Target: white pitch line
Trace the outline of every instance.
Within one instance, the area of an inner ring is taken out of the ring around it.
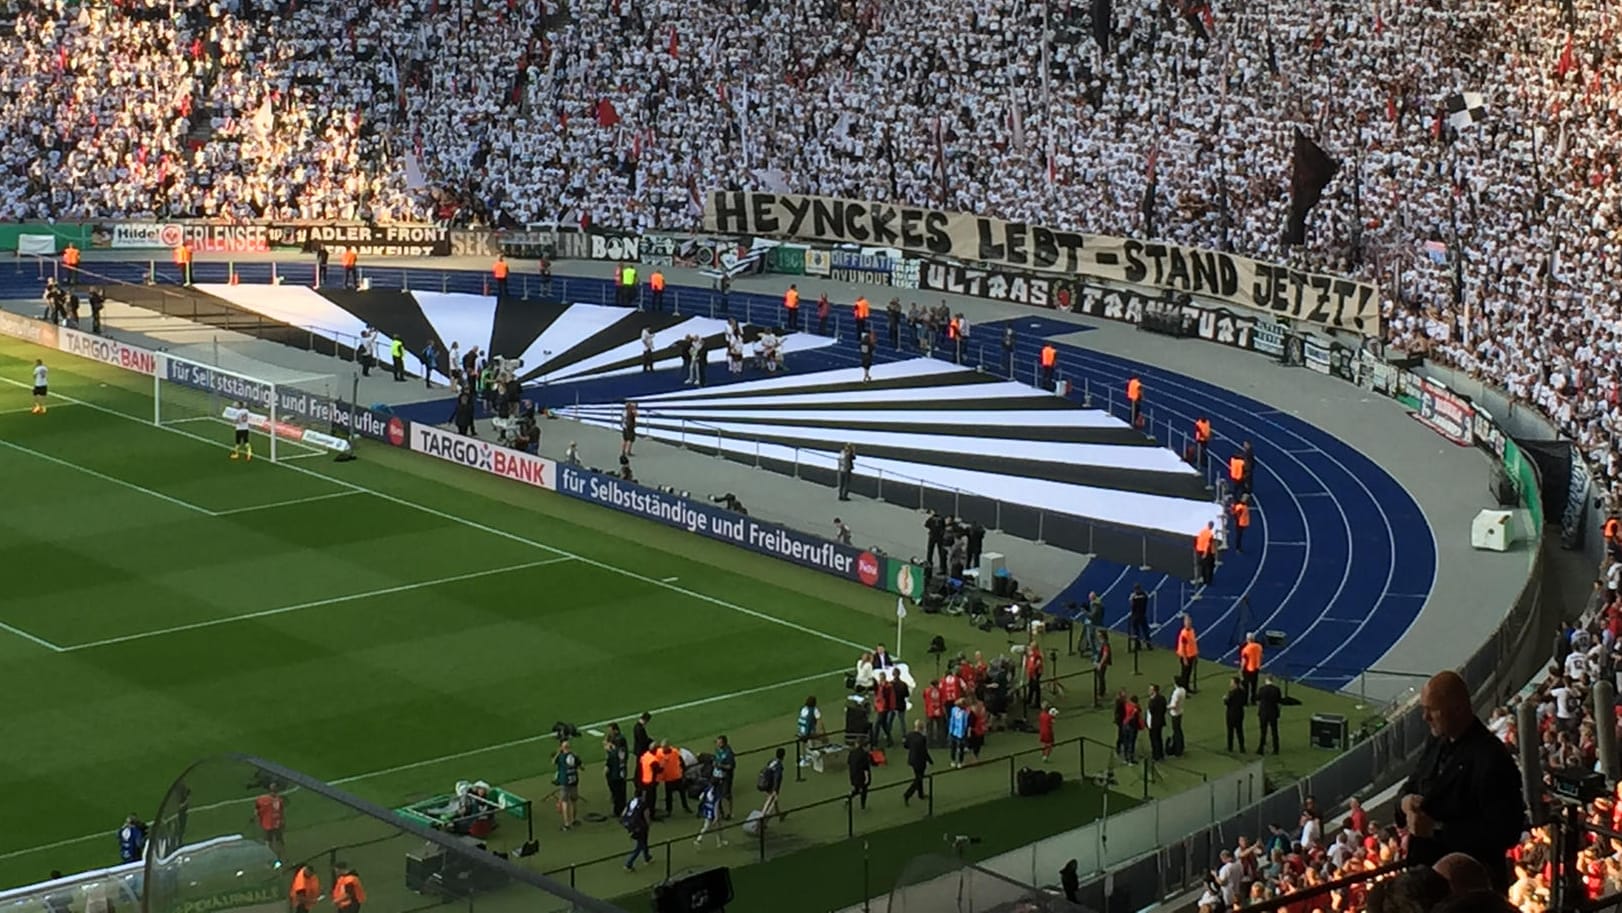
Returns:
[[[344,777],[328,782],[340,786],[464,759],[482,754],[515,748],[555,738],[552,732],[532,736],[375,771]],[[848,670],[841,669],[796,678],[772,684],[721,694],[646,711],[656,716],[723,702],[802,684],[840,674]],[[31,847],[0,853],[0,861],[29,856],[83,843],[108,840],[110,831],[103,831],[59,840]],[[252,798],[236,798],[192,807],[191,812],[208,811],[249,802]],[[581,729],[600,729],[612,722],[631,721],[640,710],[613,719],[588,724]]]
[[[0,415],[9,415],[27,413],[31,413],[34,407],[30,406],[3,410],[0,410]],[[76,405],[75,403],[61,403],[55,408],[59,408],[67,406]]]
[[[558,555],[568,557],[587,565],[669,590],[767,623],[774,624],[823,640],[859,650],[867,649],[869,645],[849,640],[652,577],[536,541],[500,528],[494,527],[351,482],[288,463],[278,462],[283,468],[347,488],[463,526]],[[93,403],[53,393],[53,397],[142,425],[150,424],[141,418]],[[228,449],[229,445],[167,425],[157,425],[164,430],[215,447]],[[27,386],[22,382],[7,378],[0,378],[3,382],[18,386]]]
[[[52,463],[149,496],[204,515],[214,516],[213,511],[191,503],[100,472],[32,449],[0,438],[0,445],[47,462]]]
[[[552,731],[439,757],[330,781],[334,785],[341,785],[464,759],[486,753],[521,747],[557,738]],[[686,710],[797,685],[842,674],[845,669],[803,676],[794,679],[694,700],[646,711],[654,716]],[[612,723],[627,722],[635,719],[637,714],[633,713],[581,725],[580,730],[601,729]]]
[[[561,557],[423,581],[301,603],[277,608],[174,626],[62,647],[60,652],[73,652],[228,624],[285,614],[293,612],[390,595],[559,563],[574,560],[566,557]]]
[[[14,626],[0,621],[0,629],[45,648],[56,653],[63,653],[68,651],[62,647]]]
[[[360,493],[355,491],[347,490],[264,504],[218,511],[214,511],[213,516],[222,517],[245,513],[279,508],[337,498],[354,496]]]

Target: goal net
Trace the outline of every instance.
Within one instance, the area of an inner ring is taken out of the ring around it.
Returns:
[[[269,376],[254,376],[177,356],[162,355],[154,373],[153,422],[228,445],[235,439],[227,412],[241,402],[249,413],[250,434],[255,453],[273,461],[326,454],[344,454],[350,451],[350,441],[331,433],[337,411],[348,407],[341,402],[336,378],[330,375],[308,375],[291,372]]]

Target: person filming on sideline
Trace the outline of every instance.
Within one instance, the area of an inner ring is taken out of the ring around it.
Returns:
[[[1433,865],[1452,851],[1466,853],[1487,867],[1495,891],[1501,894],[1508,890],[1510,875],[1505,853],[1519,841],[1527,820],[1517,765],[1506,746],[1475,715],[1467,685],[1455,671],[1444,671],[1433,676],[1421,690],[1420,704],[1431,734],[1420,760],[1403,786],[1395,822],[1410,831],[1407,860],[1414,865]]]

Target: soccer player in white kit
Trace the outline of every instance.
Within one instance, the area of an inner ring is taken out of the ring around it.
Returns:
[[[249,423],[250,413],[242,401],[237,401],[234,406],[226,410],[225,417],[233,423],[235,428],[234,444],[230,454],[230,460],[236,460],[241,457],[248,461],[252,461],[253,455],[250,437]]]
[[[37,415],[44,415],[47,410],[45,405],[48,393],[48,369],[41,359],[37,359],[33,371],[33,383],[32,392],[34,403],[31,413]]]

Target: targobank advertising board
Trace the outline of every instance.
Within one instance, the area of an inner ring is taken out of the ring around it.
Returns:
[[[411,449],[450,462],[458,464],[490,474],[513,479],[538,488],[550,490],[556,489],[553,482],[556,463],[524,452],[493,445],[488,442],[451,433],[432,426],[414,423],[410,425]]]

